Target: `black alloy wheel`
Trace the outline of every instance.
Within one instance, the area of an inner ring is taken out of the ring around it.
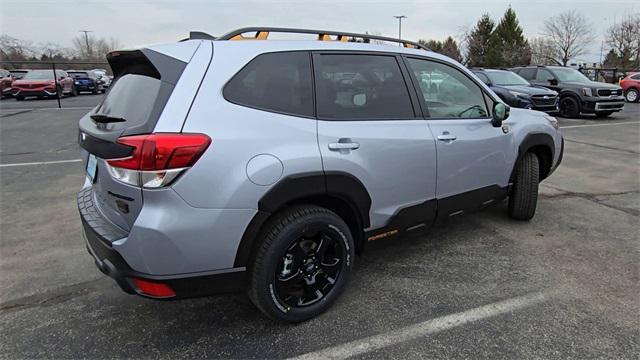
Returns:
[[[560,110],[561,116],[565,117],[570,118],[578,117],[580,113],[580,109],[578,101],[574,98],[570,96],[566,96],[560,99]]]
[[[339,234],[328,227],[312,227],[307,229],[287,247],[276,270],[276,293],[282,302],[292,307],[304,307],[314,304],[330,293],[341,273],[341,262],[345,261],[346,250],[339,244],[343,241]]]

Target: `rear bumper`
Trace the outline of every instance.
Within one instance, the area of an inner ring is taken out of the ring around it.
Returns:
[[[139,292],[134,283],[134,278],[162,283],[167,285],[175,292],[176,296],[167,299],[175,299],[202,296],[243,290],[246,286],[246,271],[245,267],[212,271],[173,275],[153,275],[136,271],[127,263],[119,252],[112,245],[114,237],[127,236],[121,232],[109,230],[110,225],[92,215],[91,204],[86,202],[87,194],[86,188],[78,195],[78,203],[83,229],[83,237],[88,251],[99,270],[116,281],[123,291],[130,294],[137,294],[145,297],[154,298]]]

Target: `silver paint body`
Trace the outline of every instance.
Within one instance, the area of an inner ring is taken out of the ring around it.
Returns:
[[[212,143],[196,164],[169,187],[157,190],[139,189],[120,184],[119,192],[145,202],[128,217],[118,214],[108,214],[113,206],[98,206],[110,221],[127,232],[129,236],[113,242],[113,246],[135,271],[153,275],[172,275],[202,273],[233,268],[237,249],[247,226],[257,212],[259,199],[284,177],[303,173],[325,171],[341,171],[353,175],[363,183],[371,197],[371,229],[383,227],[401,208],[491,185],[507,186],[518,154],[518,146],[527,134],[544,133],[553,136],[556,147],[554,164],[559,160],[561,136],[539,112],[513,108],[506,124],[510,130],[506,133],[491,125],[489,119],[405,119],[390,121],[326,121],[280,114],[246,107],[226,101],[222,95],[223,86],[248,62],[262,53],[299,50],[333,50],[370,51],[411,54],[445,61],[474,77],[472,73],[451,59],[433,52],[372,44],[308,41],[219,41],[193,40],[174,44],[152,46],[148,48],[188,63],[157,123],[155,132],[183,132],[204,133],[211,137]],[[86,181],[85,186],[113,186],[106,175],[104,160],[98,159],[98,172],[101,176],[96,184]],[[341,140],[358,143],[359,147],[353,150],[333,150],[328,146]],[[447,132],[456,137],[456,141],[438,141],[437,136]],[[477,82],[495,101],[501,101],[483,82]]]

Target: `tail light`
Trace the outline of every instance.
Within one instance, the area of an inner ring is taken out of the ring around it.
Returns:
[[[108,168],[110,175],[117,180],[132,185],[147,188],[159,188],[169,184],[187,169],[194,165],[210,144],[211,140],[207,135],[201,134],[166,133],[157,133],[144,135],[127,136],[119,138],[117,142],[132,148],[131,156],[124,158],[107,160]]]
[[[176,293],[167,285],[163,283],[150,281],[137,278],[134,278],[133,281],[137,289],[140,293],[144,295],[149,296],[156,298],[166,298],[175,297]]]

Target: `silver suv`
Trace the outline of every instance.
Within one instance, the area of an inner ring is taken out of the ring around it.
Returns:
[[[77,198],[87,247],[100,271],[115,279],[124,291],[151,298],[170,299],[246,289],[253,303],[269,317],[295,323],[323,313],[347,286],[355,257],[368,242],[388,239],[432,225],[437,221],[479,209],[509,197],[508,213],[513,219],[528,220],[535,214],[538,184],[558,167],[564,144],[555,119],[542,112],[509,108],[488,87],[459,63],[405,40],[402,47],[374,44],[370,40],[399,41],[377,36],[293,29],[247,28],[214,39],[199,32],[177,43],[109,53],[108,59],[116,79],[101,103],[79,121],[79,137],[88,176]],[[268,41],[269,32],[312,34],[320,40]]]

